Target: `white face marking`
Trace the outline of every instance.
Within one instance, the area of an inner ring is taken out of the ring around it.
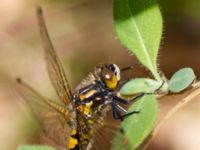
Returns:
[[[116,74],[118,82],[120,79],[120,71],[119,67],[115,64],[113,64],[116,70]]]

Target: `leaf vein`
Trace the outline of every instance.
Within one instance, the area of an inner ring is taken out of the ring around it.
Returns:
[[[136,28],[136,32],[137,34],[142,47],[142,49],[148,62],[151,69],[153,69],[153,65],[149,57],[148,58],[149,54],[148,51],[144,43],[142,36],[140,32],[140,30],[135,20],[134,21],[134,17],[131,11],[130,5],[129,4],[129,0],[128,0],[127,7],[129,12],[131,16],[131,21],[134,25]]]

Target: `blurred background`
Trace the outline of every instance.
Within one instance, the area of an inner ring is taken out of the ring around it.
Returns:
[[[115,63],[122,67],[133,65],[137,62],[134,56],[131,56],[126,49],[121,45],[114,32],[112,17],[112,0],[48,0],[44,1],[26,0],[1,0],[0,11],[0,149],[5,150],[16,150],[19,144],[34,143],[38,143],[38,128],[21,99],[14,90],[14,82],[17,76],[21,78],[44,95],[52,98],[56,98],[55,93],[50,83],[45,66],[44,56],[37,23],[35,9],[38,3],[43,7],[46,22],[49,32],[57,53],[62,61],[71,86],[74,88],[84,77],[88,73],[93,70],[94,66],[102,62],[110,62]],[[184,67],[192,67],[199,79],[200,73],[199,61],[200,55],[200,0],[167,0],[163,1],[159,1],[164,20],[164,31],[158,59],[160,68],[168,78],[178,69]],[[200,100],[197,99],[182,109],[163,127],[158,136],[149,147],[149,150],[200,150]],[[180,95],[171,96],[168,100],[159,102],[160,106],[160,118],[171,108],[173,107],[184,94]],[[134,69],[123,75],[124,78],[132,77],[145,76],[149,75],[146,69],[137,64]]]

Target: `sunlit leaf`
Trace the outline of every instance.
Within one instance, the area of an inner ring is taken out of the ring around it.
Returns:
[[[193,81],[194,81],[196,77],[192,69],[193,68],[185,68],[181,69],[174,74],[171,78],[169,82],[169,90],[172,92],[176,93],[181,91],[185,89],[190,86]]]
[[[167,83],[163,83],[163,81],[157,81],[152,79],[146,78],[137,78],[133,79],[129,81],[124,85],[122,87],[120,90],[120,93],[123,95],[131,95],[141,93],[153,93],[154,91],[160,89],[158,90],[164,91],[164,92],[168,90],[168,88]]]
[[[128,48],[128,50],[132,52],[137,57],[139,61],[151,71],[153,75],[157,80],[161,80],[159,75],[157,71],[157,64],[156,66],[158,52],[162,31],[162,19],[160,11],[158,5],[155,0],[114,0],[114,25],[118,36],[123,45]]]

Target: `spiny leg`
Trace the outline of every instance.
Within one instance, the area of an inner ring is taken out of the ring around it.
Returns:
[[[132,114],[139,113],[139,111],[133,111],[129,113],[127,113],[127,111],[119,105],[114,102],[112,103],[113,117],[115,119],[119,119],[123,121],[125,117],[132,115]],[[125,113],[124,115],[120,115],[119,111]]]
[[[124,118],[136,113],[138,113],[141,111],[134,111],[127,113],[127,111],[119,105],[114,102],[112,103],[113,109],[113,115],[115,119],[125,120],[124,119]],[[155,94],[153,93],[142,93],[138,95],[131,100],[128,101],[123,99],[124,98],[121,98],[115,95],[114,94],[113,99],[119,102],[124,104],[128,104],[132,102],[133,101],[138,100],[138,99],[146,94]],[[154,90],[156,91],[160,90],[160,87],[161,89],[164,83],[164,80],[161,85],[158,89]],[[119,115],[119,113],[117,113],[118,111],[125,112],[125,114],[123,115]]]
[[[113,99],[121,103],[125,104],[129,104],[134,101],[138,100],[138,99],[146,94],[153,94],[151,93],[142,93],[136,96],[132,99],[130,100],[126,100],[122,98],[115,95],[114,94]]]
[[[112,105],[112,112],[113,118],[117,120],[117,119],[121,119],[120,115],[118,111],[116,110],[115,106]],[[123,120],[121,120],[121,121],[122,121]]]

